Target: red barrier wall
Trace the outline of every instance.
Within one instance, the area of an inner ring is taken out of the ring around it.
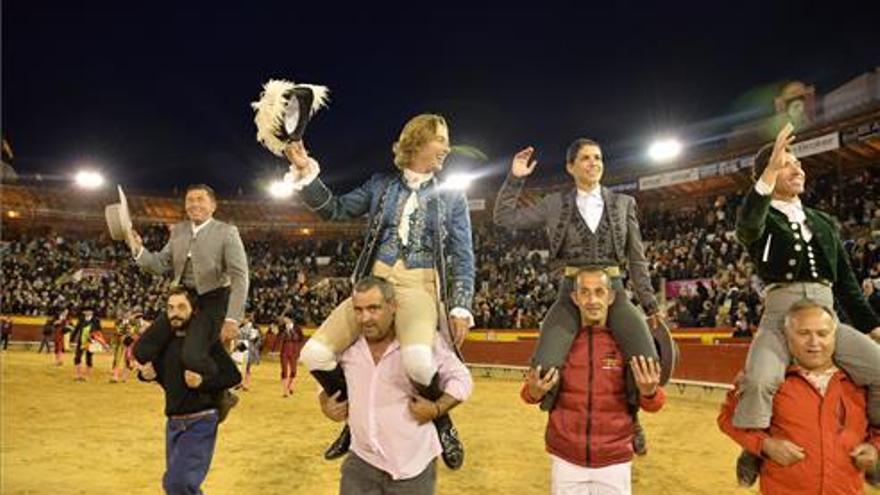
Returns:
[[[708,345],[696,343],[681,343],[679,347],[681,356],[673,378],[722,383],[732,383],[737,373],[743,368],[748,348],[748,344],[730,344]],[[527,366],[536,341],[497,342],[467,341],[462,350],[467,363],[494,364],[517,366]]]
[[[530,357],[536,344],[537,340],[525,340],[523,341],[502,342],[484,341],[466,341],[462,348],[462,351],[465,361],[469,363],[490,364],[496,364],[518,366],[527,366]]]
[[[736,375],[743,367],[748,348],[748,343],[735,343],[710,345],[680,341],[679,346],[682,355],[673,378],[722,383],[731,383]],[[509,341],[497,341],[467,340],[462,350],[466,362],[477,364],[493,364],[513,366],[526,366],[536,344],[536,339]],[[41,338],[41,325],[15,323],[13,327],[12,340],[39,342]],[[270,350],[275,336],[269,334],[263,350]],[[105,337],[110,338],[113,329],[105,325],[104,331]]]
[[[674,374],[674,378],[731,384],[738,373],[744,366],[748,348],[748,344],[719,344],[715,345],[693,344],[679,344],[681,356]]]

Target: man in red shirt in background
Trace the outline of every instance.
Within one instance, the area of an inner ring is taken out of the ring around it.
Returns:
[[[626,364],[619,348],[606,324],[609,307],[614,300],[615,294],[607,275],[602,269],[584,268],[577,273],[571,298],[580,311],[581,325],[564,364],[559,370],[552,368],[542,374],[540,366],[530,370],[521,392],[524,402],[538,405],[546,393],[561,380],[558,398],[550,411],[546,435],[546,448],[552,459],[551,483],[553,495],[589,493],[602,488],[602,493],[631,495],[631,460],[634,454],[632,445],[633,419],[627,404],[625,378]],[[640,407],[649,412],[657,412],[665,403],[665,395],[660,385],[660,365],[652,359],[639,356],[633,358],[630,364],[640,395]]]
[[[280,343],[280,353],[279,360],[281,368],[282,396],[286,398],[293,393],[293,383],[296,376],[297,368],[297,364],[302,346],[305,338],[302,332],[301,328],[295,320],[296,316],[292,314],[288,316],[281,317],[281,326],[279,327],[277,337],[273,344],[273,352]]]
[[[794,363],[787,370],[785,380],[775,396],[771,424],[767,430],[741,429],[733,426],[732,417],[738,401],[738,390],[729,392],[718,419],[720,429],[748,451],[762,459],[760,474],[761,493],[768,495],[838,495],[863,493],[863,473],[876,468],[880,443],[880,431],[870,428],[867,415],[865,389],[855,384],[832,360],[835,349],[837,318],[832,310],[814,301],[805,299],[793,305],[785,317],[785,335]]]

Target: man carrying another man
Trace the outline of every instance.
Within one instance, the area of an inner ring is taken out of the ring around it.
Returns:
[[[607,324],[609,309],[616,295],[608,276],[602,267],[586,267],[577,272],[570,297],[580,312],[580,327],[560,368],[552,367],[543,374],[540,365],[531,368],[521,391],[522,400],[530,404],[540,404],[546,395],[559,384],[558,397],[549,413],[546,437],[546,448],[552,459],[551,486],[554,495],[599,493],[621,495],[631,494],[631,460],[633,456],[633,420],[627,398],[626,384],[627,364],[631,369],[633,380],[639,391],[639,408],[653,413],[662,408],[666,395],[659,384],[661,372],[659,363],[651,357],[633,356],[628,363]]]
[[[770,428],[758,429],[737,428],[734,424],[734,414],[740,400],[741,388],[729,392],[718,419],[719,428],[750,453],[761,459],[760,478],[761,493],[768,495],[853,494],[863,493],[863,472],[876,469],[878,449],[880,445],[880,431],[870,427],[868,420],[865,388],[857,385],[833,361],[837,340],[838,322],[832,310],[814,301],[806,299],[796,303],[788,310],[785,319],[785,337],[794,362],[787,369],[785,377],[774,398]]]
[[[319,396],[322,412],[333,421],[347,421],[351,432],[350,452],[343,464],[340,491],[340,495],[375,494],[434,494],[436,482],[436,458],[442,451],[438,433],[432,422],[469,397],[473,387],[470,373],[453,352],[449,343],[441,337],[434,340],[433,352],[438,370],[441,393],[427,397],[423,386],[412,381],[407,374],[395,323],[397,304],[393,284],[381,278],[367,275],[355,285],[351,305],[359,331],[358,340],[340,355],[339,363],[345,373],[345,389],[329,396],[324,392]],[[343,393],[347,394],[347,401],[339,400]]]

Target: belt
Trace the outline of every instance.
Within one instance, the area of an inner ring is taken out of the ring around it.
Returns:
[[[824,279],[817,279],[809,281],[783,282],[777,282],[771,283],[765,287],[765,293],[768,293],[774,290],[779,289],[785,288],[798,285],[817,284],[825,286],[829,288],[833,288],[833,284],[831,281]]]
[[[619,266],[613,265],[609,266],[601,267],[601,270],[605,272],[609,277],[618,278],[622,275]],[[577,273],[586,267],[580,266],[565,266],[563,272],[565,277],[574,277]]]
[[[184,420],[195,419],[208,416],[212,414],[217,414],[218,410],[214,408],[209,409],[193,413],[186,414],[180,415],[169,415],[168,418],[174,420]]]

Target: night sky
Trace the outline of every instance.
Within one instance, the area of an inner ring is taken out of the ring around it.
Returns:
[[[78,165],[93,164],[111,180],[136,189],[166,192],[193,182],[208,182],[225,195],[241,189],[255,195],[261,180],[282,174],[285,163],[257,145],[250,106],[268,77],[282,77],[330,86],[331,106],[317,115],[307,130],[306,144],[322,164],[325,180],[341,189],[358,183],[372,172],[391,166],[390,146],[407,117],[426,111],[444,114],[449,122],[453,143],[475,145],[490,157],[481,167],[500,180],[511,154],[528,143],[537,147],[544,171],[560,170],[566,145],[580,135],[603,142],[607,167],[638,164],[650,139],[669,130],[689,141],[712,142],[736,124],[770,113],[773,93],[785,80],[798,79],[815,85],[820,94],[880,65],[879,2],[765,2],[764,8],[742,2],[572,2],[570,7],[551,9],[471,6],[434,2],[410,2],[420,8],[348,10],[324,1],[325,10],[301,9],[302,2],[117,2],[105,5],[82,1],[48,3],[35,0],[7,0],[2,3],[2,126],[15,152],[14,167],[23,176],[63,177]]]

